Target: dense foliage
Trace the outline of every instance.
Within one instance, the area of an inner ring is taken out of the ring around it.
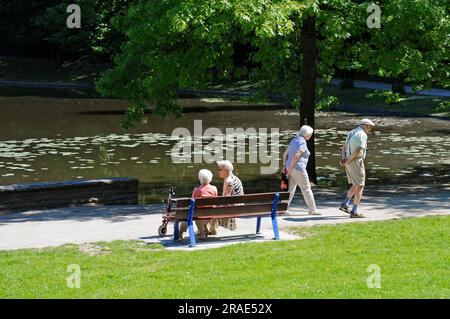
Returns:
[[[447,0],[383,0],[378,2],[382,10],[382,33],[375,29],[367,29],[368,34],[364,34],[363,38],[368,41],[358,41],[356,46],[359,53],[359,60],[364,69],[373,75],[388,78],[395,78],[403,82],[411,83],[417,89],[429,88],[433,85],[450,87],[450,70],[448,66],[450,59],[450,33],[449,4]]]
[[[198,1],[165,0],[167,1],[148,1],[132,7],[124,18],[116,20],[116,27],[128,36],[128,40],[122,48],[122,52],[116,58],[116,67],[105,74],[98,87],[103,94],[115,94],[132,101],[134,105],[129,109],[126,126],[137,121],[148,104],[154,104],[156,113],[164,115],[170,113],[181,114],[181,108],[176,102],[176,89],[185,87],[200,88],[219,82],[242,79],[250,79],[253,83],[258,83],[261,93],[281,93],[287,97],[290,102],[298,101],[300,96],[300,81],[302,72],[301,29],[304,17],[313,14],[319,14],[321,10],[317,1],[230,0]],[[350,1],[329,1],[327,14],[319,15],[318,24],[322,38],[319,47],[319,62],[318,75],[329,80],[332,74],[334,57],[341,42],[348,37],[354,24],[345,23],[346,7],[359,7]],[[366,24],[363,19],[359,24]]]
[[[29,49],[34,48],[33,55],[39,55],[43,53],[42,51],[48,51],[48,45],[42,40],[45,36],[43,30],[35,25],[35,19],[45,13],[48,7],[56,5],[60,1],[56,0],[44,0],[40,1],[28,0],[0,0],[0,54],[21,55],[25,55]]]
[[[125,126],[135,123],[148,105],[154,105],[156,113],[163,115],[170,113],[181,114],[182,110],[176,101],[176,90],[181,87],[202,88],[214,83],[247,78],[258,85],[261,93],[282,93],[292,103],[300,105],[300,82],[302,71],[301,29],[306,16],[315,15],[317,39],[317,76],[326,80],[330,79],[336,68],[355,71],[365,71],[371,74],[390,79],[395,78],[428,87],[433,84],[448,85],[448,68],[443,67],[448,63],[449,41],[449,18],[443,1],[421,0],[381,1],[381,29],[368,29],[367,22],[369,1],[329,0],[290,1],[286,0],[151,0],[141,2],[128,10],[126,16],[115,20],[115,26],[128,37],[115,59],[115,67],[105,74],[98,87],[103,94],[120,96],[132,102]],[[322,97],[320,86],[317,92],[318,104],[336,102],[331,97]]]
[[[77,56],[84,55],[109,57],[116,53],[124,39],[123,35],[118,32],[112,27],[111,21],[112,17],[121,16],[133,1],[127,0],[80,0],[76,2],[80,7],[81,11],[81,28],[76,28],[70,29],[66,27],[66,20],[70,13],[67,13],[67,8],[74,0],[62,0],[58,5],[48,8],[45,14],[40,17],[36,20],[36,24],[41,27],[46,35],[45,40],[56,45],[65,53]]]
[[[75,59],[86,56],[92,59],[102,59],[108,61],[119,49],[125,38],[123,34],[112,28],[111,19],[125,13],[129,6],[138,1],[134,0],[46,0],[42,1],[24,0],[12,1],[0,0],[0,27],[1,41],[3,54],[26,55],[33,55],[43,57],[51,57],[55,50],[66,58]],[[73,3],[79,4],[81,11],[81,29],[69,29],[66,24],[66,20],[71,13],[67,11],[67,7]]]

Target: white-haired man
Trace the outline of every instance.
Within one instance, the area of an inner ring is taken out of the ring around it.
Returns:
[[[351,218],[363,218],[364,214],[358,213],[358,206],[360,203],[365,185],[365,173],[364,160],[366,156],[367,142],[367,133],[369,133],[375,125],[370,119],[362,119],[359,123],[358,127],[350,131],[342,148],[342,157],[340,163],[340,165],[345,167],[348,183],[352,185],[339,209],[344,212],[349,213]],[[349,204],[353,196],[354,196],[352,209],[350,210]]]

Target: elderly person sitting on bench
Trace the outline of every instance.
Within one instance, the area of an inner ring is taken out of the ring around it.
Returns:
[[[244,191],[243,186],[241,181],[238,177],[233,174],[233,164],[228,160],[218,161],[218,164],[219,177],[224,180],[223,187],[222,196],[229,196],[244,195]],[[227,228],[231,230],[236,230],[236,225],[235,218],[222,218],[224,219],[219,219],[212,222],[209,232],[210,235],[216,235],[216,229],[217,225]]]
[[[192,196],[193,198],[208,197],[214,197],[218,196],[218,191],[216,187],[210,184],[213,176],[212,172],[207,169],[203,169],[199,171],[198,176],[201,185],[197,187],[193,190]],[[200,239],[205,240],[208,234],[208,230],[207,225],[212,221],[208,220],[195,220],[195,222],[199,232]],[[179,239],[182,239],[182,234],[186,231],[188,227],[186,222],[181,222],[180,225]]]

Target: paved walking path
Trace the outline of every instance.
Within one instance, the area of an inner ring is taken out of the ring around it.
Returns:
[[[180,242],[174,242],[170,236],[160,238],[156,232],[161,222],[160,205],[76,207],[17,213],[0,216],[0,250],[8,250],[24,248],[39,248],[73,243],[78,244],[118,240],[142,240],[148,243],[161,243],[168,249],[176,249],[193,250],[188,245],[188,235]],[[299,239],[286,231],[290,226],[307,226],[381,220],[434,215],[450,215],[450,185],[437,188],[421,187],[399,187],[378,191],[369,188],[360,209],[368,216],[364,219],[352,219],[337,209],[344,190],[328,189],[314,189],[321,216],[307,216],[301,194],[297,193],[292,210],[297,215],[280,217],[278,221],[281,229],[280,236],[282,240]],[[218,228],[218,236],[211,236],[205,241],[198,241],[197,249],[212,248],[230,244],[272,240],[273,234],[270,218],[264,218],[262,222],[262,235],[255,235],[256,219],[237,219],[237,231],[230,231],[222,228]],[[170,225],[169,234],[173,231]]]

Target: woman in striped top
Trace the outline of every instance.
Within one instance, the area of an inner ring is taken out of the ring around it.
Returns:
[[[243,195],[244,191],[242,183],[240,179],[232,173],[233,169],[233,164],[228,160],[218,161],[218,166],[219,176],[224,180],[223,187],[222,196],[234,196]],[[218,225],[232,230],[236,230],[236,223],[235,218],[226,218],[218,220]],[[215,229],[217,224],[214,224],[210,229],[209,234],[213,235],[217,234]]]

